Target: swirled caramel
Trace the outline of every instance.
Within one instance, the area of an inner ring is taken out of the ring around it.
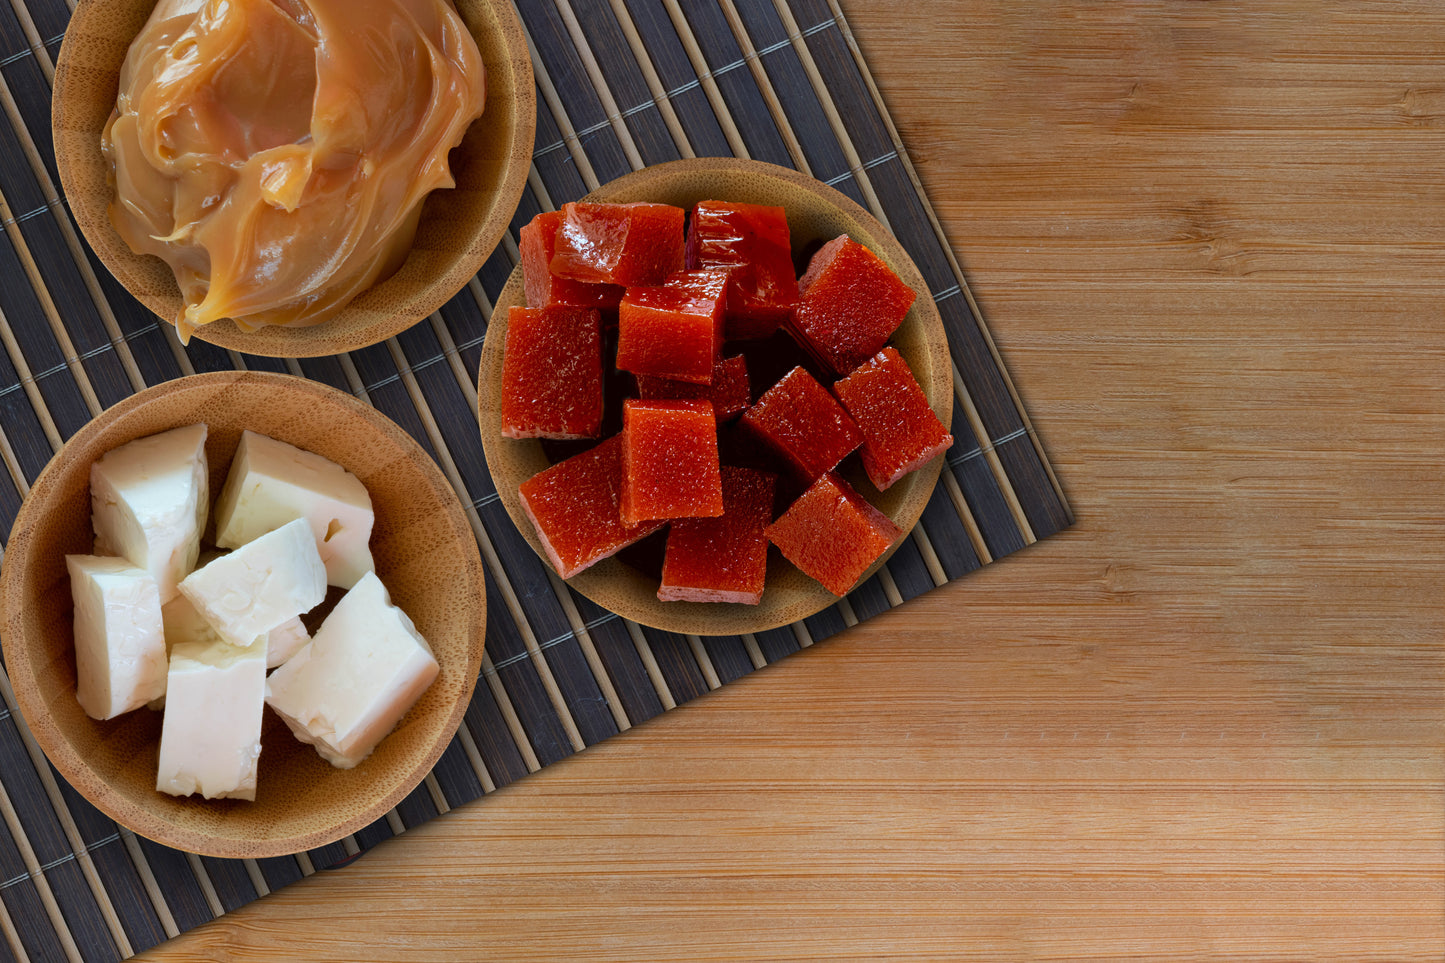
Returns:
[[[447,156],[483,108],[485,77],[479,49],[448,0],[162,0],[129,50],[121,72],[116,110],[105,129],[101,145],[114,170],[115,197],[109,209],[111,222],[133,250],[165,259],[174,272],[185,305],[175,321],[183,341],[198,327],[229,316],[247,331],[268,324],[303,326],[325,321],[361,292],[399,268],[411,245],[423,199],[432,189],[454,187]]]

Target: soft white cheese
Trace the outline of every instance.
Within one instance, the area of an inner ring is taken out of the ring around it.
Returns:
[[[89,717],[107,720],[158,698],[165,693],[167,664],[158,584],[147,571],[122,558],[70,555],[65,557],[70,578],[74,611],[74,634],[77,674],[77,699]]]
[[[162,606],[165,640],[169,652],[178,644],[191,643],[211,644],[224,640],[183,594]],[[293,618],[273,629],[261,641],[265,648],[268,669],[280,666],[311,639],[301,619]]]
[[[294,618],[270,631],[267,638],[267,655],[266,660],[268,669],[278,667],[286,662],[312,639],[300,618]]]
[[[350,589],[362,575],[375,569],[368,544],[375,518],[367,489],[354,475],[328,459],[258,433],[245,430],[216,506],[216,542],[221,547],[236,548],[298,517],[307,519],[326,568],[329,584]]]
[[[308,645],[268,677],[266,700],[302,742],[314,745],[321,755],[339,769],[355,767],[391,731],[438,674],[439,668],[428,644],[404,612],[392,605],[385,587],[373,572],[363,576],[332,610]]]
[[[255,638],[310,610],[323,600],[326,590],[326,574],[307,522],[298,518],[211,562],[187,576],[179,585],[182,593],[225,641],[238,646],[248,646]]]
[[[196,424],[137,439],[109,451],[91,466],[90,481],[96,555],[118,555],[150,573],[158,585],[162,604],[177,595],[177,583],[195,567],[209,504],[209,480],[205,449],[207,425]]]
[[[191,643],[210,644],[223,641],[221,637],[204,617],[197,611],[188,598],[183,595],[178,596],[162,606],[162,615],[165,641],[168,653],[177,645]]]
[[[157,790],[181,797],[199,792],[206,798],[233,798],[254,800],[261,731],[266,666],[264,643],[259,640],[255,644],[240,648],[223,642],[185,642],[175,645],[170,655],[166,701],[160,742]]]

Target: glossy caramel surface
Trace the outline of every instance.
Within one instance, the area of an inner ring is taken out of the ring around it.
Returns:
[[[112,224],[134,251],[159,256],[172,267],[184,301],[176,323],[183,337],[201,325],[229,316],[249,331],[266,324],[307,325],[326,320],[362,291],[395,270],[410,248],[422,201],[431,190],[453,185],[446,157],[484,106],[485,76],[478,47],[447,0],[170,0],[159,5],[131,47],[122,70],[115,113],[102,136],[102,147],[113,167],[116,194],[109,211]]]

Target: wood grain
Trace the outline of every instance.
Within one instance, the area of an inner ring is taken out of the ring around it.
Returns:
[[[1332,3],[854,2],[843,5],[1079,517],[1065,533],[385,844],[348,869],[311,878],[142,955],[145,960],[407,959],[1205,959],[1438,960],[1445,945],[1445,404],[1445,85],[1445,10],[1432,3]]]

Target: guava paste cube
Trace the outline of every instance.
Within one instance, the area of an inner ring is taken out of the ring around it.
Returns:
[[[801,367],[796,367],[766,392],[743,414],[741,422],[780,454],[809,482],[835,467],[843,458],[861,445],[863,437],[853,420],[832,395]]]
[[[880,491],[888,488],[906,474],[922,466],[952,445],[953,439],[936,415],[906,362],[898,351],[890,345],[834,385],[834,393],[857,424],[863,436],[862,461],[869,478]]]
[[[669,205],[645,203],[618,204],[575,202],[564,205],[562,222],[556,234],[555,249],[550,264],[551,274],[578,281],[631,286],[656,286],[684,267],[684,210]]]
[[[822,476],[773,523],[765,529],[766,536],[791,563],[836,595],[844,596],[903,533],[889,518],[870,504],[845,481],[832,472]]]
[[[789,318],[789,330],[811,354],[843,376],[883,348],[891,334],[900,326],[917,294],[869,249],[844,235],[829,242],[814,255],[804,276],[799,281],[800,297]]]
[[[603,370],[599,310],[555,304],[547,308],[515,307],[509,309],[503,361],[501,417],[504,437],[570,439],[598,437],[603,415]]]
[[[723,305],[728,274],[719,270],[676,273],[661,286],[628,288],[619,308],[617,366],[638,375],[647,375],[705,385],[710,384],[721,343]]]
[[[772,475],[743,468],[721,467],[724,512],[721,517],[677,519],[669,529],[658,598],[663,601],[729,602],[755,605],[760,602],[765,586],[768,545],[763,529],[771,522],[775,479]]]
[[[644,375],[637,376],[636,381],[639,397],[644,400],[684,400],[703,399],[711,402],[715,417],[720,424],[742,413],[751,403],[750,382],[745,357],[738,355],[723,360],[714,366],[711,384],[703,385]]]
[[[520,232],[520,251],[526,300],[529,307],[538,308],[559,304],[615,310],[625,289],[619,285],[590,283],[557,276],[551,273],[550,265],[555,252],[557,233],[563,220],[562,211],[538,213]]]
[[[724,512],[715,420],[710,403],[702,400],[650,401],[627,399],[623,408],[621,521],[632,526],[649,520],[719,516]]]
[[[690,269],[720,267],[733,268],[727,299],[726,337],[732,341],[769,337],[788,316],[798,297],[798,284],[792,257],[788,223],[783,207],[705,200],[694,207],[687,235],[687,264]]]
[[[650,521],[629,526],[619,517],[622,473],[622,438],[615,435],[595,447],[549,467],[522,484],[519,491],[522,507],[533,525],[549,560],[562,578],[568,578],[663,527],[664,521]]]

